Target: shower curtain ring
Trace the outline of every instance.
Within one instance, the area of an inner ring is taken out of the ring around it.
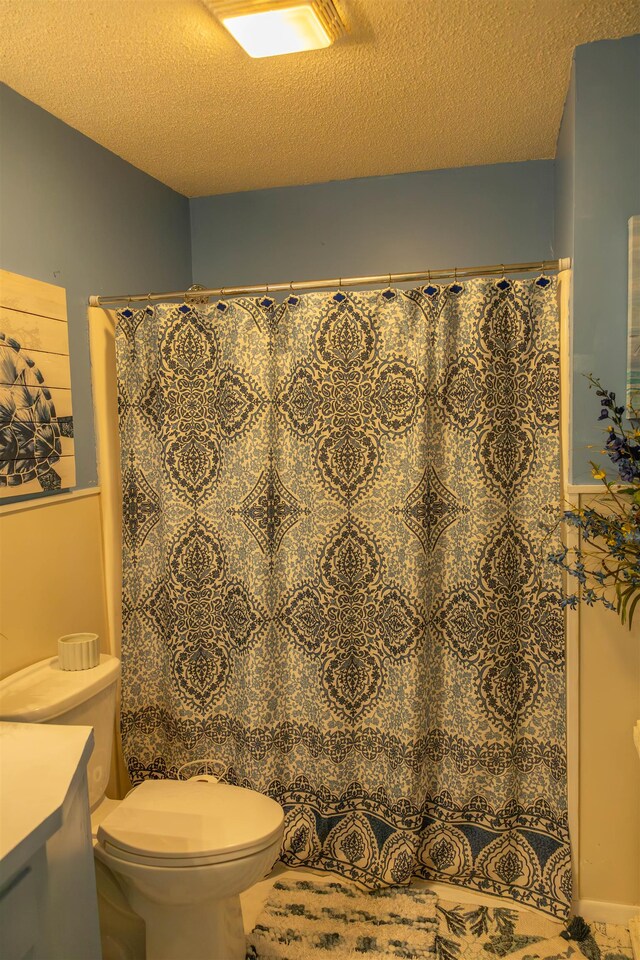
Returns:
[[[391,275],[389,272],[388,277],[388,287],[391,288],[392,283],[391,279]]]
[[[540,266],[540,271],[535,281],[537,285],[539,285],[539,281],[544,280],[546,276],[544,270],[544,261],[541,261]]]

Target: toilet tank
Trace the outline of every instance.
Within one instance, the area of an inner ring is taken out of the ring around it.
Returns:
[[[92,811],[105,796],[111,766],[117,683],[120,672],[120,661],[113,656],[101,655],[99,665],[89,669],[73,671],[60,670],[57,657],[40,661],[0,681],[0,720],[90,726],[94,728],[94,749],[88,765],[89,802]]]

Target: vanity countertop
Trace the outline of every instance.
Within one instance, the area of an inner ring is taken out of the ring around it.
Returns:
[[[76,781],[83,774],[94,743],[92,727],[12,722],[0,722],[0,885],[16,873],[61,826],[65,801]]]

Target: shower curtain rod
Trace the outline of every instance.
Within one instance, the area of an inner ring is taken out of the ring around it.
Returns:
[[[197,302],[210,297],[224,298],[286,291],[290,293],[303,290],[320,290],[326,288],[341,288],[347,286],[365,286],[383,283],[389,285],[425,280],[429,282],[447,279],[465,279],[482,276],[502,276],[508,274],[559,271],[570,268],[572,261],[568,258],[554,260],[457,268],[450,268],[418,272],[305,281],[295,281],[240,287],[205,288],[197,284],[188,290],[130,295],[93,295],[89,297],[89,305],[95,307],[118,303],[148,302],[175,299]]]

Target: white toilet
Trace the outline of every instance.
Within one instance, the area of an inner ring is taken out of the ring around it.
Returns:
[[[33,665],[0,682],[0,720],[87,725],[94,726],[95,748],[88,767],[89,795],[99,898],[108,900],[108,909],[101,909],[101,931],[105,955],[116,960],[139,960],[142,938],[125,904],[145,922],[146,960],[245,960],[245,943],[239,894],[263,877],[278,858],[283,832],[284,811],[276,802],[256,792],[216,782],[213,777],[196,777],[189,780],[148,780],[133,789],[122,802],[105,798],[111,762],[117,682],[121,663],[116,658],[102,655],[98,666],[88,670],[66,671],[59,669],[57,656]],[[109,922],[120,913],[120,922]]]

